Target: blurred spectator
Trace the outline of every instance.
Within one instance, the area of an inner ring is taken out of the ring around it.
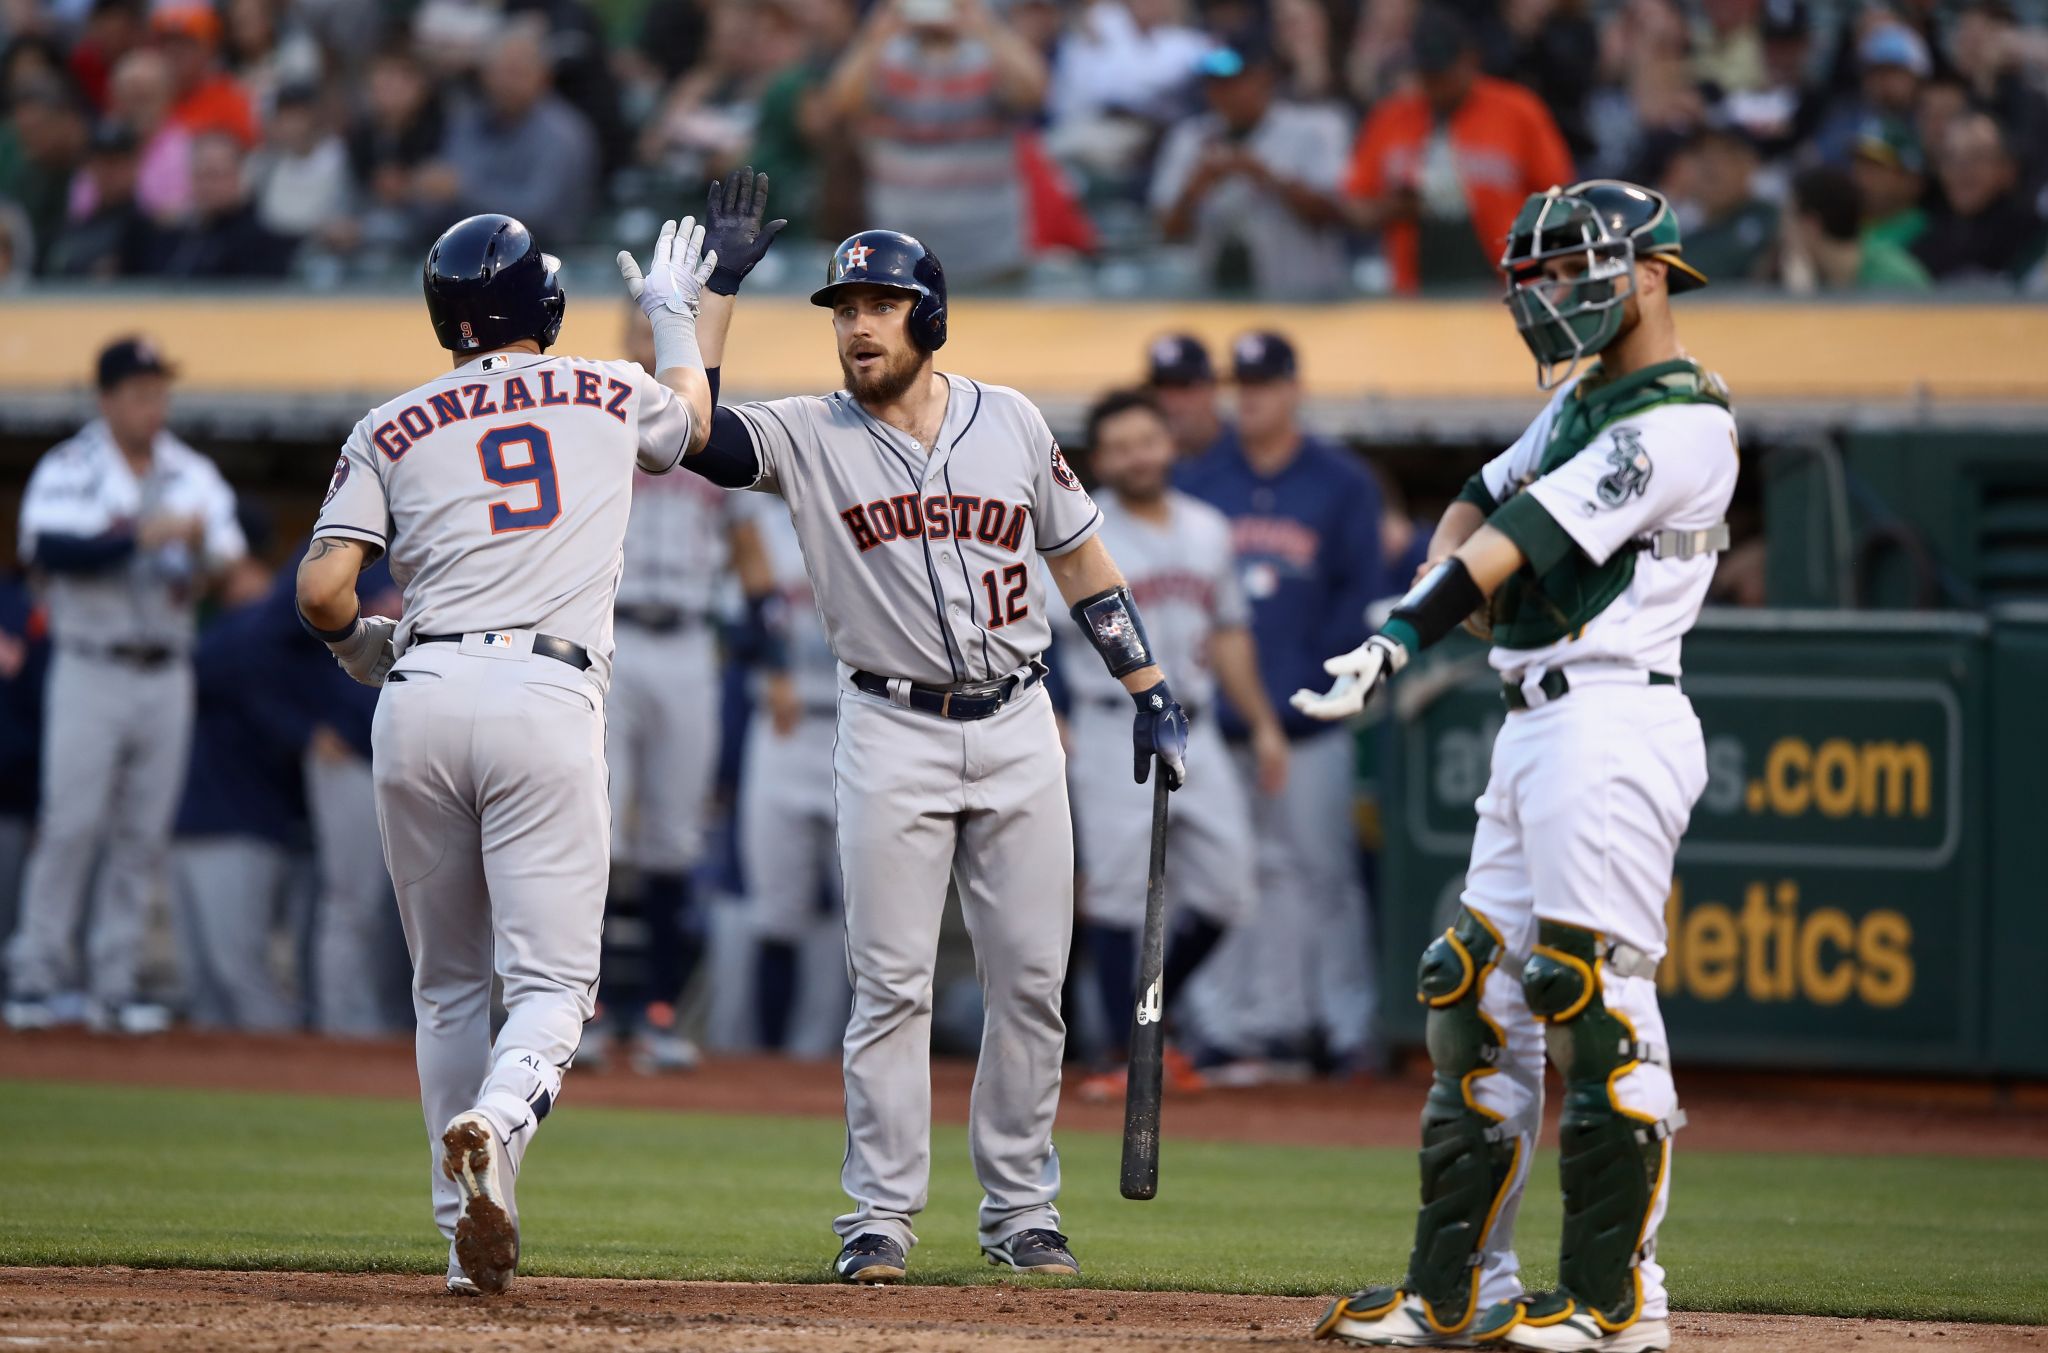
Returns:
[[[1932,216],[1912,252],[1938,280],[2017,280],[2041,258],[2044,231],[2042,219],[2017,190],[2018,166],[2004,133],[1992,118],[1982,113],[1964,116],[1949,127],[1935,164],[1946,202]]]
[[[1416,10],[1416,0],[1361,0],[1359,14],[1345,62],[1345,84],[1354,104],[1369,108],[1394,91],[1411,66],[1409,41]]]
[[[1197,110],[1199,99],[1196,83],[1197,64],[1215,45],[1207,35],[1180,22],[1184,7],[1175,0],[1099,0],[1083,9],[1056,53],[1049,102],[1052,144],[1059,155],[1084,162],[1098,172],[1110,172],[1131,164],[1161,130]]]
[[[0,47],[0,97],[10,103],[24,85],[39,81],[64,80],[65,64],[62,48],[51,37],[30,31]]]
[[[289,273],[296,242],[271,231],[259,220],[245,184],[243,151],[233,136],[217,131],[195,139],[192,151],[193,209],[184,225],[163,233],[151,271],[157,277],[196,279],[244,279],[281,278]]]
[[[859,126],[867,168],[866,199],[868,221],[917,234],[944,262],[950,281],[967,286],[1000,283],[1020,276],[1027,261],[1027,215],[1015,135],[1044,105],[1048,78],[1043,59],[994,15],[987,0],[879,0],[831,80],[831,101],[839,116]]]
[[[1348,189],[1355,226],[1380,232],[1396,291],[1407,294],[1429,289],[1495,283],[1498,259],[1514,216],[1529,193],[1573,181],[1573,165],[1560,133],[1543,104],[1526,89],[1479,73],[1477,50],[1463,23],[1447,8],[1431,7],[1418,16],[1412,41],[1419,89],[1383,100],[1366,122],[1353,153]]]
[[[323,57],[317,42],[302,24],[289,23],[289,0],[226,0],[224,53],[227,65],[257,113],[259,123],[267,122],[283,89],[317,84],[323,74]]]
[[[254,147],[260,133],[251,100],[241,86],[218,66],[221,20],[210,4],[204,3],[177,3],[157,9],[152,16],[152,31],[171,72],[175,97],[171,121],[195,136],[215,130],[232,136],[245,148]]]
[[[289,594],[281,589],[216,616],[201,636],[192,657],[196,696],[189,765],[170,850],[189,1019],[199,1026],[271,1032],[287,1031],[300,1025],[298,1003],[273,961],[273,933],[286,919],[293,850],[305,837],[305,806],[297,750],[304,738],[279,666],[284,644],[305,644]]]
[[[1186,333],[1166,335],[1154,341],[1148,350],[1146,383],[1164,415],[1180,458],[1201,456],[1216,444],[1227,428],[1220,410],[1218,385],[1208,349],[1199,338]]]
[[[1205,56],[1201,68],[1209,110],[1176,126],[1162,148],[1151,189],[1151,203],[1166,239],[1192,241],[1206,289],[1278,300],[1324,299],[1346,290],[1346,265],[1341,210],[1336,197],[1347,129],[1342,115],[1331,109],[1294,104],[1276,98],[1277,75],[1271,54],[1255,36],[1245,35]]]
[[[35,233],[26,212],[13,202],[0,197],[0,293],[15,291],[25,286],[33,271],[36,248]]]
[[[1330,13],[1320,0],[1271,0],[1270,26],[1282,97],[1298,103],[1318,103],[1331,99],[1336,91],[1336,79],[1331,60]]]
[[[111,116],[134,133],[139,151],[134,186],[135,199],[145,213],[158,220],[176,219],[189,208],[191,197],[191,134],[171,120],[174,92],[171,69],[163,56],[152,49],[131,52],[115,69],[110,86]],[[75,179],[69,205],[72,218],[79,219],[93,214],[97,206],[95,179],[89,174]]]
[[[84,165],[89,145],[88,124],[77,97],[55,78],[42,76],[17,83],[8,124],[0,124],[0,201],[18,203],[29,227],[34,253],[23,255],[29,267],[39,266],[64,224],[71,182]],[[17,241],[18,253],[26,241]]]
[[[112,72],[123,58],[146,42],[148,33],[146,0],[96,0],[67,62],[70,74],[95,110],[106,109]]]
[[[852,34],[856,18],[850,0],[813,0],[806,13],[803,6],[791,6],[791,15],[802,20],[807,42],[802,58],[779,71],[762,92],[747,161],[773,178],[776,213],[792,221],[789,230],[800,236],[840,239],[859,226],[834,219],[849,207],[858,215],[858,206],[843,200],[858,195],[857,160],[844,126],[832,114],[826,88],[835,61]]]
[[[355,210],[338,224],[337,243],[345,247],[363,244],[409,255],[435,233],[435,226],[421,218],[414,174],[433,161],[446,137],[446,116],[440,93],[431,83],[410,47],[399,43],[381,50],[368,65],[364,87],[364,105],[349,134],[349,160],[358,198]]]
[[[806,53],[805,35],[794,0],[761,0],[753,5],[725,2],[713,7],[703,60],[672,87],[641,133],[641,159],[662,169],[677,182],[694,185],[722,175],[738,163],[754,137],[763,96],[778,77],[800,65]]]
[[[1893,22],[1872,26],[1857,47],[1860,76],[1858,95],[1841,103],[1820,128],[1816,136],[1820,154],[1828,163],[1845,164],[1864,124],[1870,117],[1912,117],[1921,83],[1932,73],[1928,46],[1914,30]]]
[[[1798,295],[1819,292],[1925,291],[1931,284],[1927,272],[1907,251],[1881,238],[1867,238],[1862,231],[1863,205],[1855,181],[1847,171],[1818,165],[1794,177],[1791,206],[1784,238],[1783,278],[1788,289]]]
[[[1955,69],[1980,109],[1991,114],[2005,130],[2008,146],[2018,154],[2021,190],[2030,196],[2048,182],[2048,96],[2037,83],[2048,64],[2048,34],[2023,30],[2009,0],[1970,0],[1955,20],[1949,50]]]
[[[622,108],[619,83],[606,38],[604,10],[610,7],[586,0],[503,0],[502,19],[542,24],[553,91],[584,117],[597,141],[601,173],[606,176],[632,158],[633,137]],[[775,3],[779,0],[712,0],[724,3]],[[653,8],[670,8],[680,0],[658,0]]]
[[[1585,0],[1512,0],[1501,7],[1507,47],[1497,73],[1529,88],[1540,97],[1556,123],[1575,162],[1589,158],[1594,148],[1588,120],[1588,105],[1592,76],[1599,62],[1599,31]]]
[[[247,171],[259,222],[271,233],[296,239],[317,233],[341,217],[346,210],[350,187],[347,152],[340,137],[324,126],[316,89],[296,84],[279,90],[266,132],[265,144],[250,158]]]
[[[1923,85],[1918,95],[1912,121],[1917,142],[1925,159],[1946,142],[1948,131],[1954,124],[1973,111],[1971,95],[1959,76],[1950,75],[1933,77]],[[1929,206],[1935,205],[1940,193],[1939,182],[1929,184]]]
[[[579,240],[595,204],[597,157],[594,134],[583,116],[553,92],[541,34],[533,24],[509,26],[497,39],[481,72],[482,99],[456,110],[438,160],[414,174],[415,189],[443,217],[432,229],[450,220],[488,210],[518,217],[551,249]]]
[[[1698,81],[1709,84],[1726,93],[1741,93],[1763,88],[1769,79],[1764,54],[1761,0],[1704,0],[1693,33],[1692,73]]]
[[[1719,125],[1701,130],[1686,155],[1684,180],[1678,194],[1686,220],[1684,230],[1686,260],[1718,284],[1765,278],[1779,231],[1777,209],[1758,194],[1755,183],[1759,160],[1755,145],[1741,129]]]
[[[107,279],[134,275],[148,268],[155,245],[156,229],[136,197],[141,164],[136,136],[125,124],[109,119],[95,130],[80,179],[86,186],[85,198],[94,204],[84,215],[74,213],[56,237],[44,247],[44,271],[54,277]]]
[[[1879,118],[1867,123],[1855,145],[1850,170],[1860,193],[1863,209],[1863,230],[1866,237],[1879,238],[1902,249],[1911,249],[1926,230],[1927,216],[1921,205],[1925,192],[1925,162],[1910,123],[1898,118]],[[1687,237],[1689,258],[1693,240]]]
[[[1747,130],[1768,157],[1783,155],[1810,136],[1826,112],[1826,93],[1819,88],[1812,71],[1813,21],[1804,0],[1763,0],[1759,22],[1764,79],[1755,89],[1726,91],[1718,112],[1723,117]]]
[[[674,80],[687,72],[703,50],[708,26],[705,0],[673,0],[669,3],[646,4],[635,43],[624,55],[629,64],[644,61],[652,64],[655,73],[663,80]]]

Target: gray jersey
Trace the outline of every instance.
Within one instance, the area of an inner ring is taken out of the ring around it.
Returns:
[[[155,515],[196,516],[205,521],[204,558],[194,558],[184,543],[131,555],[122,567],[100,572],[50,575],[44,588],[53,638],[101,647],[125,644],[160,644],[184,651],[191,646],[201,576],[241,557],[247,549],[235,513],[235,496],[212,461],[167,432],[156,437],[149,471],[138,479],[102,421],[95,421],[40,459],[22,497],[19,534],[22,558],[33,561],[38,538],[44,535],[99,536]]]
[[[733,495],[695,474],[643,474],[636,477],[624,549],[624,572],[617,595],[620,606],[671,607],[706,618],[715,610],[729,555],[729,533],[735,509]]]
[[[1094,535],[1102,516],[1070,469],[1038,409],[1015,390],[948,374],[950,395],[938,439],[929,450],[866,412],[847,392],[736,406],[759,453],[762,474],[754,487],[781,494],[788,504],[834,655],[852,668],[937,685],[988,680],[1012,672],[1046,650],[1050,634],[1044,585],[1034,558],[1069,553]]]
[[[800,699],[808,711],[829,712],[837,697],[838,678],[836,663],[805,565],[802,549],[789,514],[780,504],[767,500],[746,503],[749,516],[756,526],[786,618],[788,669]]]
[[[1184,705],[1199,710],[1214,707],[1214,681],[1209,664],[1209,642],[1216,629],[1248,626],[1251,617],[1238,574],[1229,521],[1215,508],[1179,491],[1168,491],[1168,519],[1162,525],[1134,515],[1112,495],[1102,500],[1102,535],[1132,591],[1153,655]],[[1123,686],[1107,669],[1069,616],[1060,626],[1060,672],[1076,700],[1129,701]]]
[[[1068,465],[1036,405],[1012,389],[946,376],[951,392],[936,446],[928,449],[874,417],[847,393],[737,405],[763,463],[758,488],[782,494],[789,507],[834,655],[849,667],[936,686],[1001,678],[1046,650],[1052,637],[1035,555],[1066,555],[1094,535],[1103,517]]]
[[[661,473],[677,464],[692,432],[689,406],[633,362],[502,353],[474,361],[372,410],[348,437],[314,533],[386,547],[405,605],[395,644],[402,653],[413,635],[527,629],[581,644],[590,652],[599,683],[607,681],[612,650],[612,615],[631,500],[633,466]]]

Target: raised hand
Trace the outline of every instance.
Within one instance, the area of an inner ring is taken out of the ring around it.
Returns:
[[[1398,642],[1376,633],[1357,648],[1323,663],[1326,673],[1337,678],[1328,691],[1320,693],[1304,689],[1296,691],[1289,701],[1293,708],[1317,720],[1334,721],[1357,715],[1391,676],[1405,665],[1408,653]]]
[[[705,231],[691,216],[679,223],[671,219],[663,224],[646,275],[628,251],[620,251],[616,260],[631,295],[651,319],[660,310],[696,317],[703,288],[717,265],[717,253],[704,253]]]
[[[743,279],[758,264],[788,220],[779,218],[764,224],[770,176],[755,173],[751,166],[736,170],[708,186],[706,245],[719,261],[706,286],[712,293],[735,295]]]

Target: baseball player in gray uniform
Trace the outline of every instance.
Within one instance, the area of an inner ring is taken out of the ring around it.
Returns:
[[[1060,742],[1043,681],[1050,626],[1037,558],[1046,558],[1057,587],[1138,707],[1133,727],[1136,774],[1182,779],[1185,721],[1147,644],[1133,598],[1096,533],[1102,516],[1069,468],[1038,410],[1018,392],[933,370],[933,355],[946,339],[946,289],[940,262],[911,236],[868,230],[838,245],[813,303],[829,308],[845,386],[832,394],[717,409],[708,448],[685,463],[715,482],[780,494],[792,518],[840,673],[834,778],[853,1005],[843,1047],[848,1141],[841,1181],[854,1206],[834,1223],[843,1244],[834,1268],[848,1282],[899,1280],[928,1189],[931,995],[942,909],[951,880],[976,947],[986,1021],[969,1127],[972,1155],[983,1190],[978,1239],[990,1260],[1030,1274],[1075,1274],[1079,1267],[1058,1227],[1059,1163],[1051,1140],[1065,1031],[1060,1002],[1072,927],[1072,832]],[[712,211],[713,237],[729,267],[759,258],[759,200]],[[706,359],[716,369],[732,303],[717,295],[705,301]]]
[[[173,817],[184,785],[194,712],[193,651],[196,603],[212,576],[246,553],[232,492],[212,462],[166,431],[172,370],[152,343],[130,337],[102,351],[97,372],[101,417],[41,458],[23,497],[19,534],[23,559],[42,577],[54,650],[47,686],[40,817],[23,884],[19,919],[8,949],[10,982],[4,1020],[14,1029],[44,1028],[56,1020],[52,1002],[75,968],[73,943],[96,867],[98,882],[88,943],[90,1020],[97,1027],[128,1033],[154,1033],[168,1026],[169,1011],[138,999],[137,976],[149,905],[165,872]]]
[[[1180,992],[1229,927],[1243,918],[1255,895],[1251,804],[1213,721],[1201,718],[1219,686],[1246,719],[1259,779],[1273,793],[1285,780],[1288,743],[1260,677],[1228,519],[1213,507],[1169,487],[1176,451],[1168,420],[1153,395],[1119,390],[1098,401],[1087,417],[1091,464],[1103,489],[1101,538],[1112,547],[1133,594],[1144,610],[1155,656],[1174,674],[1190,720],[1190,749],[1206,769],[1175,800],[1168,869],[1178,914],[1170,926],[1162,980],[1170,1016]],[[1082,927],[1110,1029],[1122,1030],[1135,1004],[1137,947],[1146,909],[1150,797],[1118,772],[1123,753],[1117,732],[1127,706],[1123,691],[1083,649],[1082,635],[1069,623],[1057,630],[1059,670],[1070,696],[1069,779],[1079,839]],[[1168,1047],[1166,1075],[1181,1090],[1202,1089],[1202,1078],[1179,1048]],[[1089,1078],[1079,1087],[1084,1099],[1104,1099],[1123,1092],[1122,1068]]]
[[[757,936],[753,988],[757,1035],[763,1046],[778,1050],[787,1044],[799,990],[799,946],[816,924],[821,898],[839,898],[841,883],[834,833],[833,757],[840,678],[792,521],[778,503],[765,499],[749,510],[778,590],[775,608],[756,645],[755,709],[747,734],[740,785],[739,845]]]
[[[514,1189],[521,1158],[559,1093],[597,989],[610,838],[604,736],[615,596],[636,468],[668,469],[705,437],[711,402],[695,337],[697,297],[712,265],[694,221],[664,226],[647,278],[626,254],[620,268],[655,328],[656,376],[633,364],[548,355],[565,308],[556,263],[515,219],[485,214],[452,225],[429,252],[423,277],[430,318],[456,369],[370,411],[348,438],[297,580],[300,615],[354,678],[383,686],[372,730],[377,813],[414,969],[418,1072],[433,1156],[435,1219],[451,1240],[450,1291],[496,1293],[512,1280],[520,1245]],[[359,614],[357,571],[386,550],[405,601],[400,621]],[[508,1013],[494,1044],[489,1033],[494,967]]]
[[[737,510],[733,497],[698,476],[643,474],[636,480],[615,617],[618,644],[606,714],[615,864],[632,880],[646,936],[644,978],[630,1012],[634,1065],[646,1072],[688,1070],[699,1062],[698,1048],[677,1026],[676,1006],[705,953],[706,927],[693,894],[691,874],[702,853],[706,811],[719,756],[719,705],[705,694],[719,687],[716,609],[729,566],[750,598],[772,593],[774,587],[751,520]],[[654,361],[648,327],[636,306],[629,311],[625,348],[628,358],[647,368]],[[605,1028],[595,1022],[586,1037],[583,1058],[602,1047]]]

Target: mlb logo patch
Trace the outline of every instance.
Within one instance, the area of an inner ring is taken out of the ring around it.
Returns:
[[[482,637],[483,644],[487,647],[508,649],[514,647],[513,638],[510,634],[495,632],[485,632]]]

